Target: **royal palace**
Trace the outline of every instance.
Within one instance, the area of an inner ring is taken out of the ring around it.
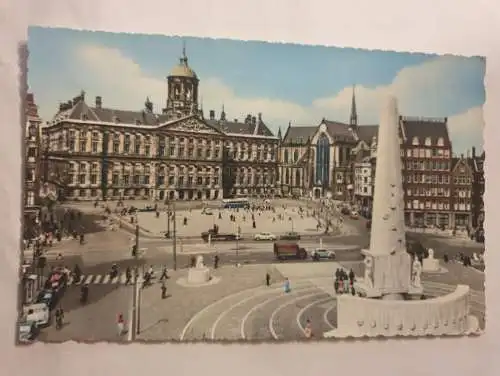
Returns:
[[[264,123],[261,113],[256,116],[249,115],[242,121],[228,121],[223,107],[217,119],[212,109],[206,119],[198,100],[198,77],[188,64],[188,57],[183,53],[179,63],[171,72],[167,79],[168,87],[166,106],[159,114],[154,111],[152,102],[147,98],[141,111],[129,111],[106,108],[101,97],[96,97],[94,103],[89,104],[83,92],[72,100],[60,105],[58,112],[50,124],[43,129],[42,141],[46,174],[46,181],[59,187],[59,195],[69,200],[126,199],[143,199],[208,200],[231,196],[277,195],[277,160],[279,141]]]

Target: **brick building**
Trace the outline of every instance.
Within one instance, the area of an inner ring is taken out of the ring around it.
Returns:
[[[40,129],[42,121],[38,113],[38,108],[35,102],[34,94],[28,92],[25,99],[25,118],[24,141],[25,154],[24,155],[24,190],[23,194],[24,216],[24,227],[25,237],[30,237],[34,235],[36,224],[38,220],[40,208],[40,181],[39,177],[40,169]]]

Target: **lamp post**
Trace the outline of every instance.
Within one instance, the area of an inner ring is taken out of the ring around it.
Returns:
[[[173,271],[177,270],[177,243],[176,220],[176,210],[175,201],[167,199],[165,202],[167,206],[167,238],[170,238],[170,221],[173,220],[173,240],[172,244],[173,250]],[[171,218],[172,215],[172,220]]]
[[[131,340],[134,341],[136,337],[140,332],[140,305],[141,301],[140,297],[139,276],[138,256],[139,248],[139,225],[136,218],[135,237],[135,241],[134,248],[135,246],[134,259],[135,266],[134,277],[133,300],[132,304],[131,335]]]

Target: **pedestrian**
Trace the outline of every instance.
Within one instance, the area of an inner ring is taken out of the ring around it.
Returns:
[[[355,275],[352,269],[350,269],[349,275],[349,279],[351,283],[351,285],[352,285],[355,279]]]
[[[307,319],[305,328],[304,329],[304,334],[307,339],[309,339],[313,337],[311,321],[308,319]]]
[[[167,279],[169,278],[167,272],[167,267],[165,264],[164,267],[163,267],[161,276],[159,280],[162,281],[163,279]]]
[[[118,316],[117,323],[118,336],[122,336],[124,332],[125,327],[125,323],[124,318],[122,313],[121,312]]]
[[[163,283],[162,281],[161,290],[161,299],[166,299],[167,295],[167,288],[164,281]]]
[[[132,275],[130,267],[127,267],[126,269],[125,276],[126,278],[125,285],[127,285],[132,282],[131,281]]]
[[[218,268],[219,260],[219,256],[217,253],[214,257],[214,269],[217,269]]]
[[[266,286],[270,287],[268,286],[270,286],[270,281],[271,277],[269,273],[270,272],[266,272]]]
[[[284,287],[284,291],[285,293],[289,293],[291,290],[290,282],[288,278],[285,278]]]

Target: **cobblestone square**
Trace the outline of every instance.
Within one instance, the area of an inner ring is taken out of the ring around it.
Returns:
[[[244,210],[214,210],[212,215],[203,215],[201,210],[177,210],[176,217],[177,233],[179,237],[188,236],[195,236],[213,227],[214,224],[218,224],[220,233],[236,233],[239,225],[242,235],[252,235],[261,232],[270,232],[276,235],[279,235],[290,231],[294,231],[300,234],[319,234],[323,231],[317,228],[318,221],[313,216],[310,210],[310,216],[304,215],[299,215],[297,207],[284,209],[278,207],[275,214],[271,211],[257,212],[255,214],[256,229],[252,227],[251,213]],[[156,218],[155,212],[140,212],[138,216],[139,225],[144,229],[154,234],[159,234],[166,231],[167,227],[167,220],[165,212],[160,213],[160,217]],[[236,221],[232,222],[229,218],[230,214],[236,215]],[[170,227],[170,231],[173,231],[173,224],[171,220]],[[187,218],[187,226],[183,224],[184,218]],[[283,219],[278,218],[279,213],[283,215]],[[220,211],[222,218],[218,219]]]

